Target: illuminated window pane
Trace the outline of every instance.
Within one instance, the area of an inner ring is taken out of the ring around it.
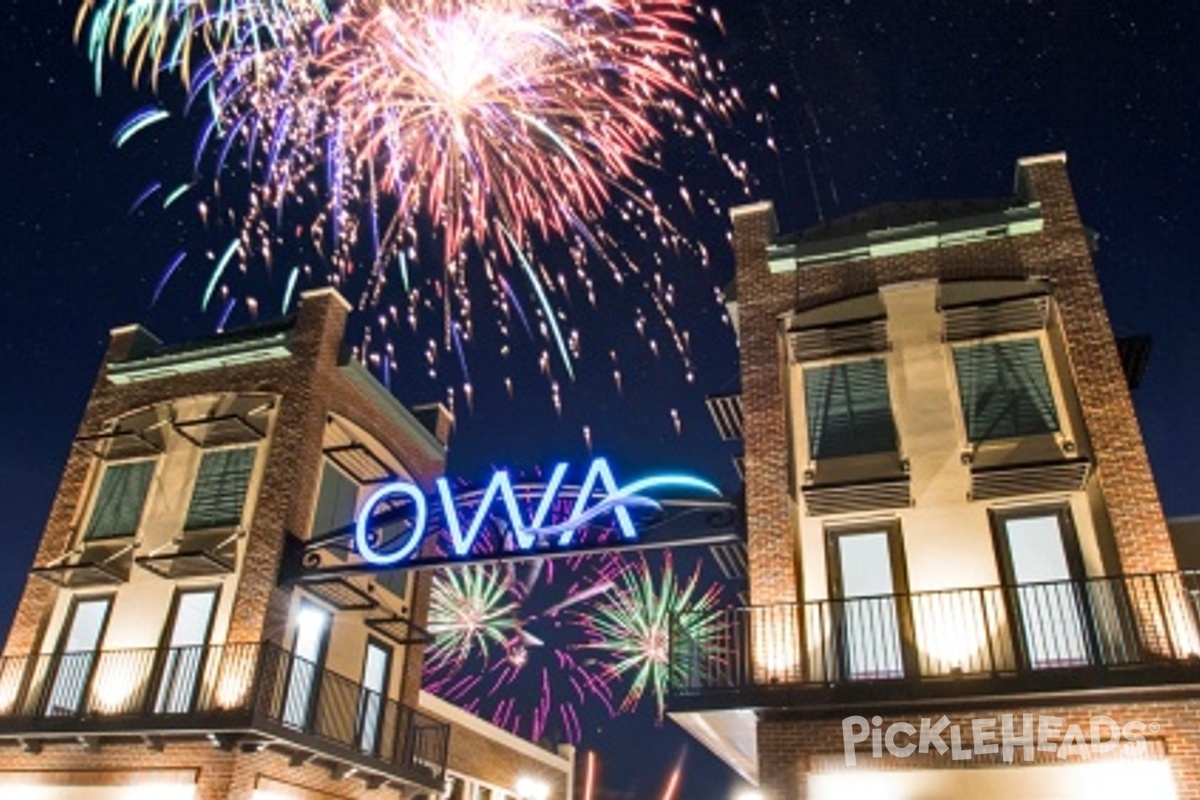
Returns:
[[[330,622],[329,613],[313,605],[305,605],[299,613],[289,672],[283,717],[284,725],[298,729],[306,729],[309,725],[318,688]]]
[[[1071,574],[1059,514],[1051,514],[1003,520],[1003,528],[1014,586],[1012,590],[1016,603],[1027,657],[1033,669],[1087,664],[1088,654],[1081,600]]]
[[[836,539],[841,577],[842,634],[844,646],[844,665],[850,679],[875,679],[901,677],[904,673],[898,611],[888,532],[881,531],[839,535]]]
[[[383,718],[384,705],[386,697],[386,684],[391,653],[385,648],[374,642],[368,642],[364,663],[363,676],[359,705],[359,748],[366,753],[374,753],[378,748],[380,728]]]
[[[191,591],[178,595],[173,624],[167,643],[169,647],[163,654],[155,706],[156,713],[185,713],[190,711],[201,674],[210,626],[217,595],[216,591]]]
[[[111,598],[96,598],[78,601],[75,605],[71,617],[70,626],[63,637],[60,651],[54,662],[54,673],[45,709],[46,716],[69,716],[81,712],[85,692],[91,679],[93,667],[111,604]]]

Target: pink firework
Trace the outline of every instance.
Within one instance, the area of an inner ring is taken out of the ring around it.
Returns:
[[[319,34],[320,94],[328,99],[334,117],[349,124],[346,142],[362,163],[378,165],[378,186],[398,200],[400,224],[423,214],[443,229],[447,252],[458,252],[468,236],[507,249],[525,247],[531,234],[560,235],[603,212],[618,186],[633,179],[635,168],[661,138],[663,127],[684,116],[678,100],[696,96],[700,62],[686,28],[695,11],[687,0],[413,0],[404,3],[375,0],[355,2]]]
[[[505,640],[501,651],[474,646],[461,651],[453,637],[437,635],[424,665],[427,689],[487,718],[506,729],[537,741],[547,736],[562,741],[578,742],[582,734],[580,715],[586,708],[610,717],[613,711],[608,669],[589,652],[590,634],[583,620],[594,599],[611,590],[621,565],[615,557],[603,555],[528,562],[502,567],[508,579],[504,601],[515,609],[503,633]]]

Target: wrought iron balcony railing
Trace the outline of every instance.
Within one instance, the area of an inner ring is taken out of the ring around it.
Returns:
[[[157,649],[108,650],[0,657],[0,733],[33,741],[60,736],[207,734],[241,734],[258,743],[284,743],[392,780],[442,788],[449,736],[448,725],[271,644],[249,643]]]
[[[671,640],[671,689],[676,699],[775,687],[823,689],[851,696],[856,686],[882,698],[890,686],[909,697],[923,688],[945,695],[978,691],[978,681],[992,681],[988,689],[1064,688],[1142,682],[1200,674],[1200,573],[1161,573],[1006,586],[997,586],[681,613],[673,621]]]

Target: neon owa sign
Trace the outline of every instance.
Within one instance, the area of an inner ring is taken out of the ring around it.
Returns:
[[[575,544],[576,532],[601,516],[612,514],[622,540],[636,540],[639,536],[629,509],[660,510],[661,504],[646,493],[666,489],[682,490],[720,495],[719,489],[709,482],[683,474],[658,474],[619,487],[606,459],[594,458],[578,488],[564,486],[568,465],[560,462],[554,469],[532,508],[532,513],[527,520],[508,471],[496,471],[484,491],[456,497],[445,477],[436,480],[436,498],[427,498],[418,485],[403,481],[386,484],[369,496],[358,511],[355,524],[355,542],[358,553],[370,564],[394,568],[412,562],[427,534],[430,502],[439,502],[452,554],[462,560],[471,557],[493,507],[498,500],[511,532],[508,552],[527,553],[548,548],[569,549]],[[412,515],[406,531],[383,549],[371,534],[371,519],[380,505],[412,505]],[[558,523],[546,524],[556,500],[573,496],[574,500],[568,518]],[[468,522],[460,518],[460,506],[467,511]]]

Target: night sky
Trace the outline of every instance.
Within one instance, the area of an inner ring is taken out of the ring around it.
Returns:
[[[1073,0],[906,2],[839,0],[753,2],[719,1],[728,33],[707,48],[728,65],[726,80],[740,89],[746,109],[717,131],[722,151],[747,163],[754,177],[748,194],[713,177],[711,165],[684,153],[664,159],[725,206],[772,198],[785,231],[884,202],[1003,195],[1011,190],[1016,158],[1064,149],[1085,222],[1100,234],[1096,262],[1116,333],[1153,336],[1149,369],[1134,399],[1168,516],[1200,513],[1194,490],[1200,467],[1200,329],[1193,320],[1200,305],[1200,71],[1193,60],[1200,43],[1200,9],[1188,2]],[[0,240],[4,241],[0,355],[0,499],[5,557],[0,564],[0,623],[11,615],[110,328],[137,320],[169,342],[211,332],[214,315],[199,312],[205,270],[173,280],[156,307],[149,303],[163,266],[190,233],[187,215],[127,211],[146,183],[188,163],[188,141],[167,132],[118,151],[111,142],[116,125],[150,96],[132,92],[114,69],[100,99],[93,93],[90,66],[70,40],[76,0],[3,0],[4,47],[0,51]],[[736,389],[736,350],[713,293],[733,277],[725,216],[702,211],[686,225],[710,245],[711,267],[676,262],[664,268],[680,284],[674,318],[689,331],[696,378],[691,383],[669,347],[655,356],[631,328],[629,308],[644,301],[635,288],[603,290],[600,306],[573,314],[585,343],[576,381],[563,384],[561,414],[552,407],[529,346],[518,346],[507,365],[491,363],[485,341],[468,353],[476,391],[471,405],[460,402],[450,468],[455,475],[477,481],[499,462],[521,470],[587,455],[586,425],[594,452],[608,454],[629,478],[653,467],[684,466],[736,491],[729,446],[719,441],[702,405],[705,395]],[[669,723],[658,728],[645,710],[636,717],[589,723],[583,745],[599,750],[606,798],[657,798],[681,753],[687,752],[681,798],[724,800],[735,783],[730,773]],[[404,363],[393,387],[409,403],[443,399],[445,386]],[[611,353],[617,353],[622,375],[620,391],[613,383]],[[501,385],[505,375],[515,378],[511,399]]]

